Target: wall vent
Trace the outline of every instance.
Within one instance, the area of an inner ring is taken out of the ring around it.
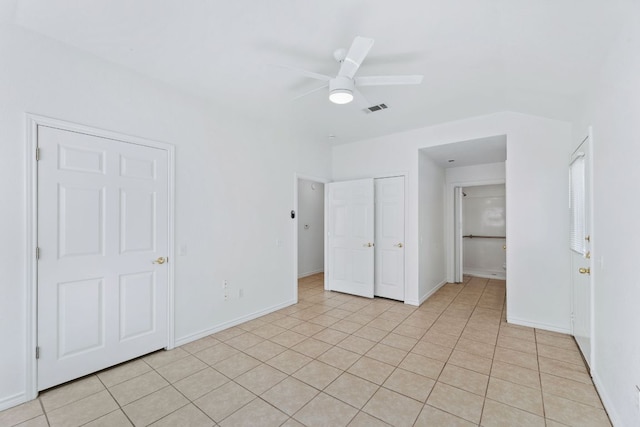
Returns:
[[[367,113],[371,113],[383,110],[388,108],[386,104],[383,103],[369,107],[364,110]]]

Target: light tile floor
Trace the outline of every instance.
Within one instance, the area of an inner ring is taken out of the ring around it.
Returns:
[[[383,299],[367,299],[323,290],[321,274],[300,280],[298,304],[171,350],[158,352],[41,393],[38,399],[0,413],[0,426],[147,426],[399,426],[610,426],[608,419],[572,337],[505,323],[505,282],[466,277],[464,284],[446,284],[419,308]]]

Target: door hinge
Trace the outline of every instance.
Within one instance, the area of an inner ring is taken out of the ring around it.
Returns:
[[[38,346],[37,345],[35,353],[36,359],[39,359],[40,355],[40,347]]]
[[[40,251],[39,247],[36,247],[35,253],[36,259],[37,260],[39,260],[40,256]]]
[[[35,154],[36,161],[39,161],[40,159],[40,148],[38,147],[36,147]]]

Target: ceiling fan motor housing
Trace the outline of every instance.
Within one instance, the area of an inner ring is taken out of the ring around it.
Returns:
[[[338,76],[330,80],[329,85],[329,89],[331,93],[335,90],[347,90],[353,92],[354,88],[354,82],[351,78],[344,76]]]
[[[351,78],[344,76],[337,76],[329,81],[329,98],[333,103],[340,104],[347,104],[353,100],[354,82]]]

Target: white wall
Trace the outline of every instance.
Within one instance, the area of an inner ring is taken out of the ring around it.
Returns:
[[[445,170],[439,166],[423,151],[419,151],[418,180],[418,214],[419,218],[418,233],[419,252],[418,298],[417,304],[424,302],[430,295],[446,282],[446,249],[444,228],[445,218]]]
[[[304,179],[298,179],[298,210],[297,214],[298,222],[298,277],[303,277],[324,271],[324,184]]]
[[[504,162],[497,163],[485,164],[461,167],[448,168],[445,170],[446,176],[446,203],[445,220],[447,260],[447,273],[448,281],[453,282],[454,276],[454,188],[472,185],[486,185],[506,182],[506,171]]]
[[[600,80],[593,86],[586,113],[576,123],[573,142],[576,146],[581,137],[585,136],[588,124],[593,126],[593,191],[594,201],[592,239],[594,292],[593,299],[594,317],[592,375],[611,418],[615,426],[640,426],[639,392],[635,387],[640,385],[640,312],[638,305],[640,298],[640,279],[637,273],[640,201],[637,190],[640,174],[638,163],[640,156],[640,55],[640,4],[629,2],[626,24],[621,26],[620,36],[602,70]]]
[[[506,169],[508,222],[507,227],[507,296],[508,300],[507,313],[508,320],[515,323],[566,332],[570,329],[569,317],[570,313],[569,258],[566,246],[569,225],[566,204],[568,193],[567,161],[571,143],[571,127],[569,123],[514,113],[499,113],[491,115],[462,120],[344,145],[335,146],[332,151],[333,178],[339,180],[377,176],[388,172],[407,171],[408,181],[408,216],[406,248],[407,264],[407,301],[419,300],[419,193],[418,150],[426,147],[499,135],[507,135],[507,156]]]
[[[506,238],[497,238],[506,236],[506,215],[505,184],[463,187],[464,196],[462,200],[462,236],[492,236],[488,238],[463,238],[463,274],[492,278],[505,279],[506,271],[504,267],[506,261],[503,247],[506,243]]]
[[[256,313],[293,302],[295,281],[293,227],[289,212],[293,206],[292,178],[296,172],[326,178],[330,173],[330,154],[327,148],[310,142],[278,125],[242,117],[194,97],[183,95],[167,86],[9,24],[0,24],[0,130],[0,159],[2,208],[0,212],[0,343],[0,410],[26,399],[26,360],[33,357],[33,349],[27,349],[25,278],[27,259],[25,251],[27,213],[25,209],[25,111],[122,133],[176,144],[176,244],[187,246],[187,255],[175,258],[175,333],[178,343],[185,342]],[[222,282],[228,280],[233,292],[243,287],[244,298],[223,301]]]

